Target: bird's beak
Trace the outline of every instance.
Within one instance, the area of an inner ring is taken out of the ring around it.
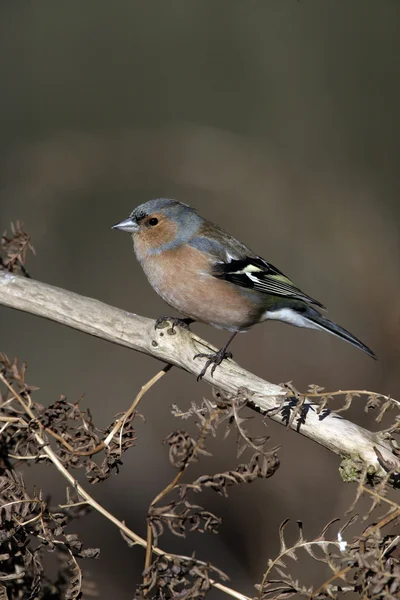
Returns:
[[[130,217],[128,217],[112,227],[112,229],[116,229],[127,232],[132,233],[137,233],[140,229],[138,224]]]

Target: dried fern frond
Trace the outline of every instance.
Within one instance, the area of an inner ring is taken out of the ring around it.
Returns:
[[[30,251],[34,254],[36,254],[34,247],[31,243],[29,234],[24,231],[21,223],[18,220],[15,224],[11,223],[11,234],[10,238],[5,231],[1,237],[0,248],[0,267],[13,273],[21,273],[27,277],[30,277],[25,267],[28,251]]]

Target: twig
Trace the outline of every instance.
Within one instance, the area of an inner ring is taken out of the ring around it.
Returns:
[[[398,514],[400,511],[398,503],[392,501],[388,498],[382,495],[373,488],[369,488],[364,485],[364,484],[360,482],[359,484],[359,488],[364,492],[377,499],[381,502],[384,502],[391,506],[393,510],[395,510]],[[389,520],[391,520],[395,517],[393,517]]]
[[[325,391],[309,393],[307,392],[303,393],[302,395],[308,398],[318,398],[336,396],[341,395],[341,396],[349,394],[355,395],[359,394],[360,395],[376,396],[385,400],[391,400],[396,401],[394,399],[387,395],[366,390],[337,390],[332,392],[325,392]]]
[[[86,503],[101,514],[115,525],[130,539],[136,544],[145,548],[147,547],[147,541],[142,538],[126,526],[125,523],[119,520],[95,500],[78,482],[69,472],[64,466],[55,453],[40,433],[35,432],[34,436],[38,445],[41,450],[51,461],[64,478],[69,482],[72,487],[84,501],[75,504],[81,504]],[[9,383],[0,371],[0,379],[6,386],[9,391],[24,409],[31,419],[35,421],[42,432],[43,428],[30,408],[18,392]],[[137,406],[139,402],[144,395],[171,367],[166,367],[160,371],[146,384],[142,387],[131,406],[127,412],[131,413]],[[210,579],[210,583],[217,589],[239,600],[251,600],[250,598],[230,588]],[[181,557],[178,555],[163,552],[160,548],[153,548],[154,553],[158,555],[163,555],[169,558]],[[117,423],[122,423],[121,418]]]
[[[143,386],[135,398],[131,406],[116,423],[106,438],[90,450],[84,451],[77,451],[61,436],[48,427],[40,427],[64,446],[70,453],[79,456],[92,456],[98,453],[111,443],[111,441],[120,428],[121,429],[129,417],[134,411],[145,394],[160,378],[172,368],[172,365],[167,365]],[[22,418],[12,417],[4,417],[0,416],[0,422],[5,421],[4,429],[11,423],[18,423],[27,428],[27,424]],[[30,418],[36,420],[34,413],[27,409],[30,409],[29,405],[24,402],[23,407]],[[7,387],[9,391],[13,391],[13,389],[1,373],[0,378]],[[9,455],[13,458],[31,459],[35,459],[38,457],[16,457]]]
[[[221,409],[217,408],[211,415],[202,428],[195,446],[194,446],[192,454],[188,456],[184,463],[172,481],[154,498],[150,504],[148,513],[150,513],[151,509],[162,499],[177,486],[189,465],[192,461],[204,440],[208,429],[213,420],[221,413]],[[152,531],[150,523],[147,524],[147,544],[145,562],[145,570],[150,566],[152,557],[152,550],[154,552]]]
[[[167,365],[160,371],[143,386],[135,398],[132,404],[128,410],[124,414],[116,423],[104,441],[104,446],[108,446],[115,435],[118,431],[124,424],[131,414],[134,412],[142,398],[153,385],[165,374],[172,368],[172,365]]]
[[[370,535],[376,531],[385,527],[399,516],[400,512],[398,505],[394,505],[395,510],[381,518],[378,522],[368,527],[365,531],[361,539],[357,538],[360,542],[360,546],[363,556],[366,552],[365,543],[365,537]],[[319,586],[317,590],[309,597],[309,600],[313,600],[336,579],[339,578],[346,581],[345,575],[353,569],[355,565],[351,564],[342,568],[340,571],[333,573],[331,577]],[[359,486],[366,492],[374,497],[378,496],[382,501],[387,503],[391,506],[394,504],[386,498],[376,493],[374,489],[370,489],[360,482]],[[383,553],[382,556],[388,551],[389,546]]]
[[[335,573],[326,581],[322,584],[320,586],[311,596],[310,594],[309,600],[314,600],[314,598],[317,598],[320,593],[325,589],[334,581],[339,578],[345,581],[346,581],[345,575],[349,572],[354,568],[352,564],[343,568],[339,571]]]
[[[96,300],[0,270],[0,304],[46,318],[109,341],[144,353],[198,375],[204,364],[203,359],[193,360],[194,354],[214,348],[193,333],[177,328],[154,329],[154,321],[114,308]],[[400,471],[400,462],[391,451],[390,443],[369,431],[333,414],[324,415],[324,419],[311,408],[303,422],[294,419],[291,428],[343,457],[350,457],[375,468],[376,474],[384,476],[385,472],[379,462],[374,447],[378,447],[387,462],[392,462],[396,470]],[[203,380],[236,397],[244,388],[247,392],[248,406],[287,426],[287,411],[275,410],[286,397],[289,403],[281,408],[286,409],[291,406],[287,390],[264,380],[247,371],[231,360],[226,360],[216,370],[213,378],[208,371]]]

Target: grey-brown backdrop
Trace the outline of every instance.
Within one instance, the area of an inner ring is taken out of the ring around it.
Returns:
[[[399,396],[400,280],[399,261],[400,11],[398,0],[248,2],[215,0],[152,2],[98,0],[94,2],[2,2],[0,9],[1,229],[22,218],[39,254],[29,265],[36,278],[152,318],[165,313],[165,306],[150,288],[134,258],[129,237],[109,228],[138,204],[156,196],[170,196],[194,205],[203,214],[226,228],[287,273],[309,293],[329,306],[329,314],[377,351],[379,363],[332,337],[275,323],[261,326],[234,341],[234,355],[243,365],[275,383],[292,380],[300,390],[315,382],[329,389],[367,388]],[[205,505],[225,516],[219,537],[211,539],[193,533],[186,542],[168,537],[160,543],[166,549],[210,559],[232,576],[232,586],[250,595],[268,560],[278,550],[278,525],[285,517],[304,520],[309,537],[347,507],[352,491],[340,483],[335,456],[281,427],[270,425],[271,445],[282,444],[280,469],[273,479],[234,489],[227,501],[204,494]],[[49,404],[65,393],[71,401],[83,394],[99,425],[104,426],[128,405],[141,384],[160,367],[155,361],[46,321],[1,308],[1,350],[29,362],[29,382],[40,386],[39,401]],[[209,394],[210,388],[177,369],[149,394],[141,408],[147,422],[138,424],[138,445],[126,455],[120,475],[91,490],[104,505],[143,536],[147,504],[174,474],[161,441],[177,425],[169,415],[172,402],[183,408]],[[77,526],[88,546],[101,545],[101,560],[88,566],[99,584],[101,598],[131,599],[145,559],[141,548],[128,549],[116,529],[95,514]],[[204,458],[197,471],[210,472],[235,465],[234,441],[213,444],[214,458]],[[62,500],[64,485],[49,468],[40,468],[40,484],[53,489],[54,501]],[[195,330],[218,344],[224,335],[204,326]],[[305,581],[319,580],[325,574],[309,563]],[[351,413],[360,423],[375,427],[359,408]]]

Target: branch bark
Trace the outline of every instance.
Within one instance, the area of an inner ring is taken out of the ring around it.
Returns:
[[[172,329],[170,325],[155,329],[153,320],[133,314],[81,295],[0,270],[0,304],[45,318],[111,342],[146,354],[197,375],[203,367],[204,359],[193,360],[194,354],[215,350],[212,346],[194,334],[179,328]],[[309,404],[305,420],[294,419],[291,428],[337,454],[370,467],[378,474],[384,475],[375,448],[379,450],[383,459],[400,471],[400,464],[396,460],[388,442],[377,435],[335,414],[329,414],[322,419]],[[207,372],[203,380],[229,394],[246,394],[249,406],[282,424],[286,424],[284,413],[279,407],[287,394],[286,389],[266,381],[244,369],[232,360],[225,360],[216,370],[213,377]]]

